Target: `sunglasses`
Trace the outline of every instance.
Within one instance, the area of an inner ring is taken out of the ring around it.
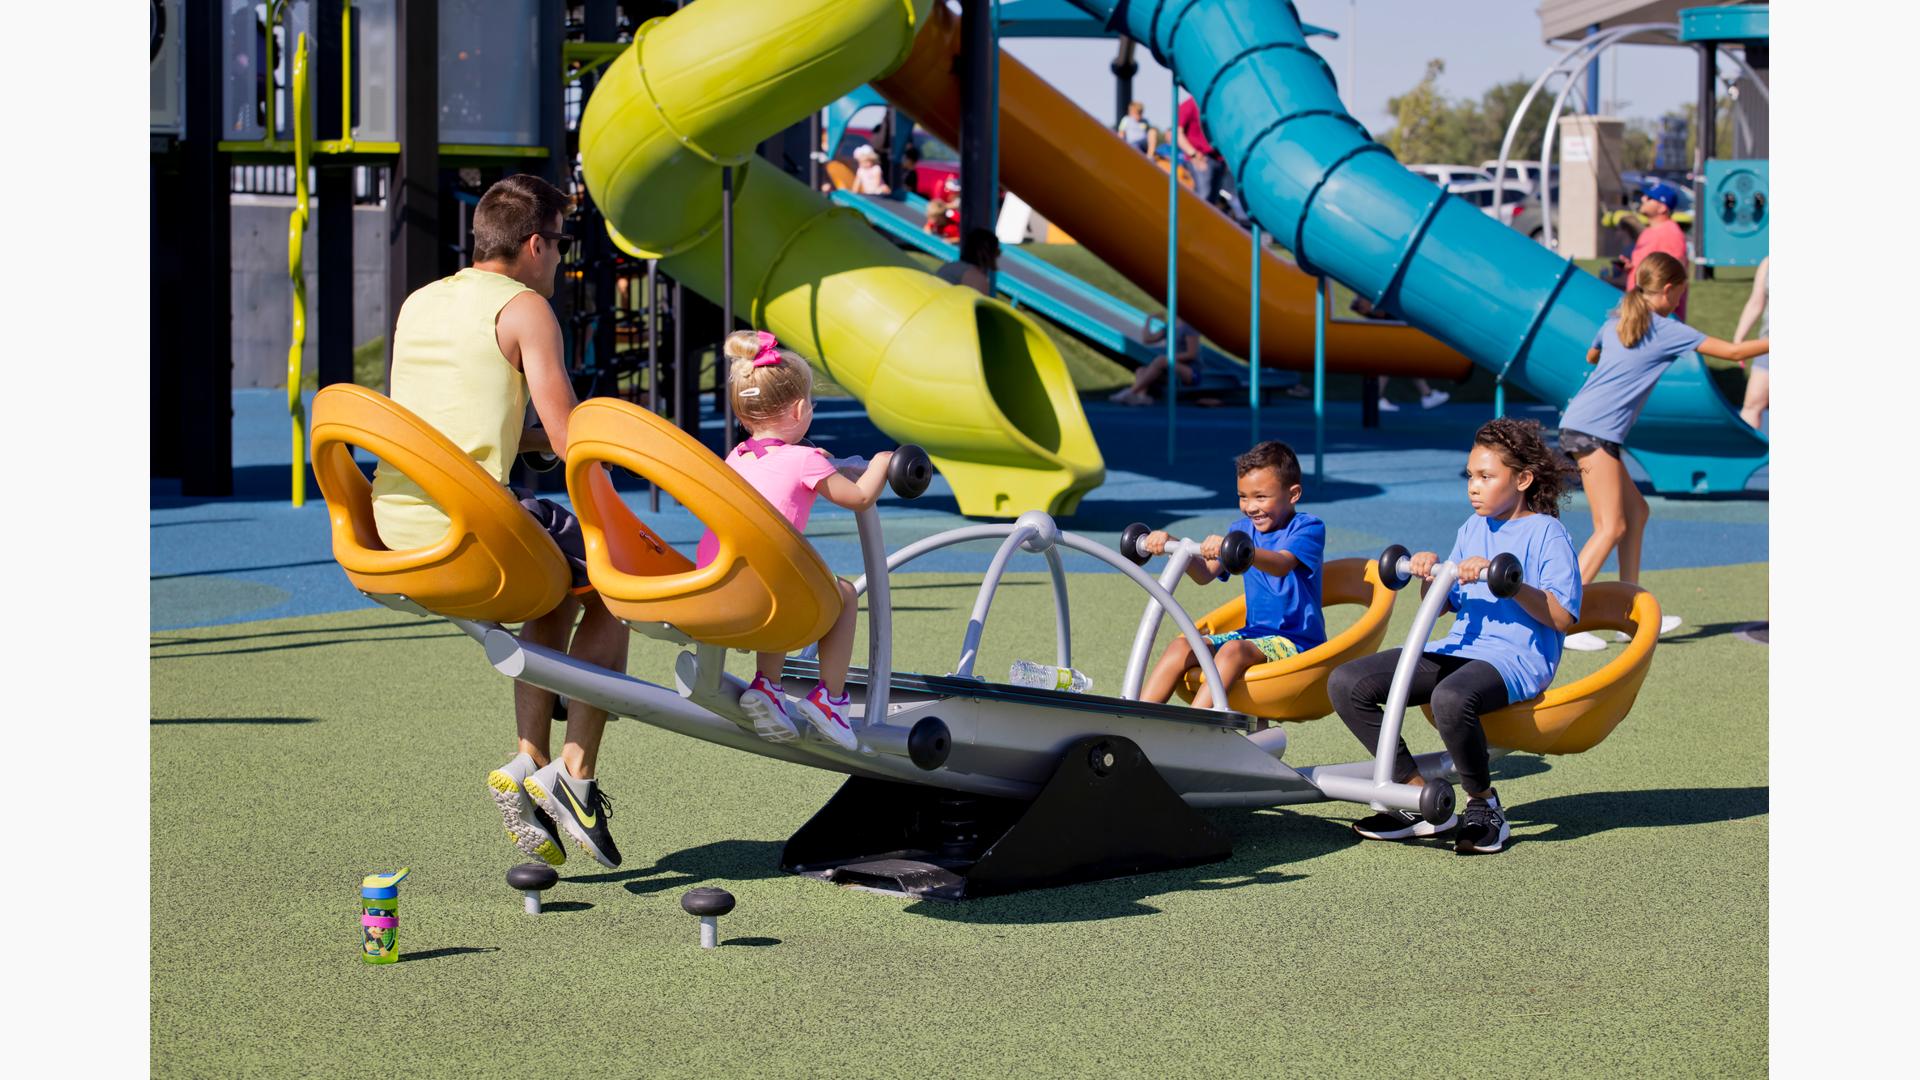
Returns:
[[[564,257],[568,254],[574,242],[574,238],[568,234],[564,233],[536,232],[534,235],[554,243],[557,247],[560,255]]]

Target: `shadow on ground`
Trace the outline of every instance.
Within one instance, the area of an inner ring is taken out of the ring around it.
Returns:
[[[956,903],[924,900],[905,907],[907,912],[949,922],[990,925],[1024,925],[1095,921],[1156,914],[1161,910],[1143,901],[1147,897],[1170,893],[1227,891],[1252,885],[1275,885],[1303,879],[1308,875],[1286,872],[1282,867],[1338,851],[1361,842],[1342,822],[1280,810],[1266,812],[1210,811],[1205,814],[1228,831],[1235,853],[1225,861],[1202,866]]]
[[[1515,804],[1510,817],[1517,826],[1548,826],[1547,830],[1525,836],[1527,842],[1574,840],[1615,829],[1685,826],[1756,819],[1769,813],[1769,787],[1746,787],[1742,788],[1698,788],[1582,793]]]
[[[178,717],[168,718],[156,717],[149,720],[152,726],[167,725],[292,725],[316,723],[318,718],[306,717]]]

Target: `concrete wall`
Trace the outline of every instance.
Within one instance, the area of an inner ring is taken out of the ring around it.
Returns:
[[[287,229],[295,200],[287,196],[233,195],[231,209],[233,387],[284,387],[287,351],[291,338],[291,285],[287,272]],[[385,210],[377,205],[354,209],[353,342],[355,346],[387,333]],[[325,284],[317,278],[317,199],[313,199],[304,249],[308,322],[303,371],[317,370],[318,299]]]

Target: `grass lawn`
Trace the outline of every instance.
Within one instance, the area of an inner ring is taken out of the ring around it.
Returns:
[[[1495,767],[1518,841],[1499,857],[1464,859],[1441,847],[1359,843],[1344,826],[1362,811],[1348,804],[1209,813],[1233,834],[1234,857],[1218,865],[956,905],[905,902],[778,873],[780,845],[837,787],[833,775],[720,748],[624,720],[612,726],[601,762],[626,863],[609,872],[573,852],[542,916],[526,917],[502,876],[515,861],[481,781],[510,745],[510,689],[473,643],[446,624],[377,609],[153,634],[151,654],[151,1063],[156,1076],[338,1075],[525,1076],[530,1054],[551,1048],[570,1071],[614,1075],[1375,1075],[1433,1058],[1469,1018],[1492,1034],[1472,1047],[1470,1069],[1495,1075],[1764,1075],[1768,1062],[1768,651],[1729,632],[1769,610],[1765,564],[1649,573],[1647,584],[1690,623],[1662,643],[1633,715],[1598,749],[1564,759],[1514,755]],[[949,670],[978,580],[973,575],[904,574],[896,584],[896,660],[903,669]],[[1117,574],[1074,574],[1077,655],[1100,689],[1116,687],[1141,596]],[[1052,654],[1050,592],[1037,574],[1003,585],[980,670]],[[358,960],[355,890],[362,874],[403,865],[401,964],[370,968]],[[703,953],[679,895],[705,883],[732,890],[741,906],[720,924],[724,948]],[[1292,726],[1291,763],[1354,759],[1360,749],[1336,719]],[[629,670],[665,681],[673,648],[635,636]],[[1562,680],[1593,670],[1606,655],[1570,654]],[[1415,600],[1403,593],[1388,641],[1403,637]],[[1409,734],[1417,752],[1439,745],[1417,717]],[[1196,611],[1231,590],[1184,591]]]

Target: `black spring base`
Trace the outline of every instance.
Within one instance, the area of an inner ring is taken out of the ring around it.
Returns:
[[[1199,865],[1228,859],[1232,848],[1224,830],[1199,815],[1174,792],[1136,743],[1120,736],[1091,736],[1075,741],[1062,755],[1053,775],[1032,802],[962,794],[934,787],[853,776],[786,844],[780,865],[786,871],[920,898],[958,900]]]

